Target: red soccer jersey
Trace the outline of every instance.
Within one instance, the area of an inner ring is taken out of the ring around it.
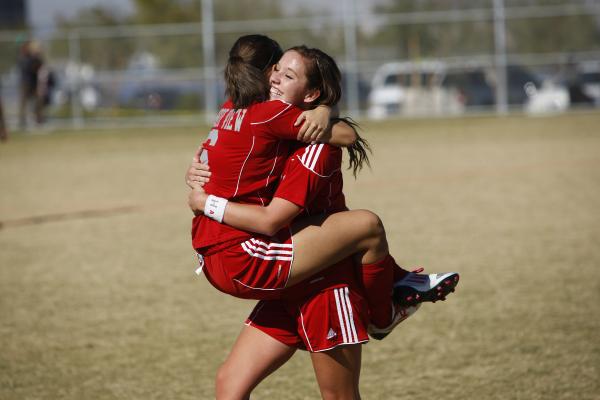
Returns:
[[[287,200],[301,207],[306,215],[313,215],[321,213],[331,213],[346,210],[345,198],[343,192],[343,181],[341,169],[342,159],[342,149],[326,144],[314,144],[298,148],[288,159],[280,182],[274,196]],[[297,218],[303,218],[302,214]]]
[[[290,104],[277,100],[252,105],[246,109],[234,109],[231,101],[225,102],[217,116],[216,121],[203,146],[201,161],[209,165],[212,173],[210,181],[203,187],[207,193],[241,203],[265,205],[269,203],[273,196],[275,185],[283,170],[292,140],[296,140],[300,127],[293,126],[302,110]],[[249,233],[219,223],[203,216],[196,216],[193,221],[192,231],[193,247],[210,253],[209,247],[236,239],[243,240],[249,237]]]
[[[300,147],[288,158],[280,183],[274,196],[287,200],[303,208],[303,213],[296,218],[303,218],[307,215],[315,215],[321,213],[332,213],[347,210],[343,190],[343,178],[341,169],[342,161],[342,149],[326,144],[314,144]],[[342,261],[287,289],[286,297],[290,300],[302,302],[309,297],[323,290],[344,286],[345,284],[357,285],[356,271],[348,272],[348,266],[351,262]]]

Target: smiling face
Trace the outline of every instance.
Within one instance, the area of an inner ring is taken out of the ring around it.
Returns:
[[[270,96],[271,100],[277,99],[302,107],[306,107],[319,96],[319,91],[315,89],[308,89],[308,81],[306,75],[306,64],[304,58],[297,51],[287,51],[273,68],[270,77],[270,85],[271,83]]]

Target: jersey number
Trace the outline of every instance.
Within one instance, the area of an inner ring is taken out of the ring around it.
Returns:
[[[209,134],[206,141],[205,140],[205,145],[215,146],[217,142],[219,133],[218,129],[212,129],[209,133]],[[207,165],[209,164],[208,155],[208,153],[204,147],[200,155],[200,162]]]

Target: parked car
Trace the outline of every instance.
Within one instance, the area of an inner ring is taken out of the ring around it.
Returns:
[[[420,63],[398,62],[384,64],[374,73],[369,101],[368,115],[372,118],[382,118],[392,115],[417,115],[458,114],[470,110],[492,110],[496,102],[495,84],[496,80],[494,69],[479,67],[475,68],[451,69],[441,62],[429,61]],[[530,113],[538,113],[564,111],[569,105],[568,90],[563,86],[540,78],[530,70],[514,65],[507,68],[507,100],[509,107],[522,109]]]
[[[170,72],[157,72],[155,74],[141,78],[137,77],[136,78],[130,77],[120,86],[118,94],[118,102],[119,106],[132,108],[143,109],[169,110],[181,108],[195,109],[199,108],[203,100],[203,92],[204,88],[200,79],[182,78],[178,77],[176,73]]]
[[[160,110],[171,110],[175,109],[186,110],[197,110],[204,102],[204,92],[206,88],[201,70],[196,68],[184,69],[162,69],[156,56],[148,52],[140,52],[132,55],[127,68],[119,81],[116,93],[116,101],[119,106],[128,108]],[[219,97],[224,93],[222,80],[218,79],[217,83]]]
[[[532,71],[521,66],[515,65],[507,67],[508,92],[508,102],[509,106],[522,105],[524,111],[533,114],[559,112],[565,111],[570,105],[568,90],[565,86],[551,79],[542,79]]]
[[[592,105],[597,107],[600,106],[600,61],[582,63],[576,67],[573,76],[569,77],[565,83],[568,87],[571,103],[577,105]]]
[[[463,70],[447,72],[442,81],[442,87],[451,92],[453,97],[464,107],[472,108],[476,107],[481,108],[491,108],[495,103],[495,95],[494,90],[489,81],[489,78],[483,69],[474,69],[470,70]]]
[[[421,62],[393,62],[384,64],[378,68],[373,77],[371,89],[368,99],[369,104],[368,111],[368,116],[377,119],[393,115],[423,115],[455,113],[459,112],[458,103],[449,98],[449,93],[440,86],[445,73],[445,67],[443,63],[435,61],[423,61]]]
[[[569,96],[566,88],[549,80],[543,80],[531,71],[521,66],[512,65],[507,67],[507,100],[508,106],[513,108],[518,107],[529,113],[538,113],[564,111],[569,105]],[[496,103],[495,95],[496,78],[494,68],[475,68],[446,72],[442,84],[445,89],[453,93],[452,97],[458,100],[464,107],[472,110],[481,109],[491,109]]]

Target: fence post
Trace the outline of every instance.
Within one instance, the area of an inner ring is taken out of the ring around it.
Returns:
[[[507,78],[507,66],[506,43],[506,36],[505,23],[506,25],[504,0],[493,0],[493,12],[494,32],[495,54],[496,88],[496,113],[501,115],[508,113]]]
[[[71,29],[69,32],[69,61],[73,64],[72,84],[70,96],[71,116],[71,121],[73,128],[79,128],[83,127],[84,123],[80,101],[80,70],[81,66],[80,57],[80,39],[79,32],[75,29]]]
[[[205,112],[205,119],[207,124],[211,124],[216,113],[217,89],[218,91],[215,71],[216,69],[216,63],[214,25],[213,0],[202,0],[202,23],[203,55],[204,86]]]
[[[354,116],[359,116],[360,112],[359,91],[359,86],[357,66],[358,53],[357,48],[357,35],[356,12],[356,0],[344,0],[343,8],[344,24],[345,59],[346,69],[346,74],[345,79],[348,99],[347,104],[348,112]]]

